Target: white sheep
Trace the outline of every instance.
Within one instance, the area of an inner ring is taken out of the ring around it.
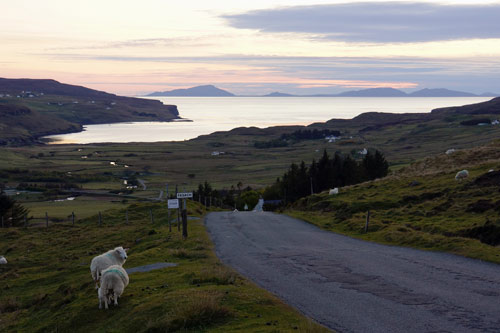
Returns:
[[[97,284],[100,279],[101,274],[103,270],[104,270],[112,265],[118,265],[122,266],[125,262],[127,258],[127,252],[126,254],[127,249],[123,249],[123,247],[116,247],[116,248],[93,258],[90,266],[91,274],[95,283],[96,289],[98,289],[98,284]]]
[[[0,264],[7,264],[7,260],[4,256],[0,256]]]
[[[455,177],[456,180],[461,180],[467,178],[469,176],[469,172],[466,170],[462,170],[458,172]]]
[[[335,189],[330,189],[329,194],[330,195],[335,195],[339,193],[339,189],[337,188],[333,188]]]
[[[114,299],[114,306],[118,305],[118,299],[122,294],[125,288],[129,283],[129,279],[128,275],[121,265],[113,265],[102,271],[101,281],[101,285],[98,290],[99,308],[101,310],[103,301],[105,305],[105,309],[108,309],[108,303],[111,303],[111,300]]]

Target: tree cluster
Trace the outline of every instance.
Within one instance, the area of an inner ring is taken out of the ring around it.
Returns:
[[[293,143],[305,140],[316,140],[323,139],[328,136],[335,136],[337,137],[341,135],[341,132],[336,130],[323,129],[321,130],[316,129],[312,130],[298,130],[291,133],[285,133],[280,136],[280,138],[268,141],[262,141],[254,142],[254,147],[262,149],[265,148],[287,147],[289,143]]]
[[[321,130],[316,129],[312,130],[298,130],[291,133],[286,133],[281,135],[280,140],[291,140],[295,141],[308,140],[314,140],[323,139],[327,136],[335,136],[337,137],[341,135],[341,132],[336,130],[323,129]]]
[[[207,206],[210,202],[214,205],[221,206],[227,208],[231,208],[235,207],[239,210],[243,210],[246,203],[250,209],[253,208],[257,203],[260,197],[259,193],[255,191],[249,186],[243,189],[243,185],[240,181],[236,186],[232,185],[229,189],[224,188],[219,190],[214,189],[206,180],[205,182],[198,185],[198,189],[193,192],[194,200],[199,201],[203,204],[207,203]]]
[[[5,227],[14,226],[21,226],[24,222],[24,218],[28,213],[27,209],[20,205],[13,199],[2,192],[0,192],[0,216],[3,220]]]
[[[292,163],[289,168],[284,174],[282,178],[278,178],[274,184],[265,190],[264,195],[264,200],[272,200],[281,199],[285,202],[293,202],[312,193],[316,193],[333,188],[356,184],[365,181],[383,177],[387,175],[388,171],[388,163],[382,153],[377,150],[373,153],[369,151],[362,160],[358,161],[347,155],[343,155],[336,153],[331,158],[325,150],[320,160],[318,161],[313,160],[310,166],[306,166],[303,160],[300,165]]]

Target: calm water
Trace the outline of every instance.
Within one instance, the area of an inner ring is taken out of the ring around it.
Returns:
[[[128,142],[180,141],[197,137],[197,136],[244,126],[266,127],[280,125],[306,125],[316,122],[323,122],[333,118],[341,118],[350,119],[362,113],[371,111],[397,113],[412,113],[429,112],[433,109],[441,107],[462,105],[476,103],[492,99],[483,97],[437,98],[356,98],[348,97],[342,98],[272,97],[268,98],[262,97],[166,97],[158,99],[164,103],[177,105],[181,117],[192,120],[192,122],[140,122],[91,125],[85,126],[85,131],[79,133],[50,136],[51,139],[59,140],[53,143],[71,143]]]

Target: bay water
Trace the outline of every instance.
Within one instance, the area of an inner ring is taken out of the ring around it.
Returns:
[[[84,132],[49,136],[51,143],[73,143],[80,144],[110,142],[144,142],[177,141],[187,140],[218,131],[224,131],[239,127],[267,127],[281,125],[308,125],[315,122],[324,122],[333,118],[349,119],[366,112],[413,113],[426,113],[436,108],[452,106],[458,106],[486,101],[492,99],[488,97],[449,97],[443,98],[421,97],[386,98],[380,97],[375,98],[333,97],[154,97],[164,103],[177,105],[181,117],[191,121],[157,122],[137,122],[89,125],[84,126]]]

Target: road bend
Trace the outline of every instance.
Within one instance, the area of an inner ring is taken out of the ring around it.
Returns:
[[[342,332],[496,332],[500,332],[500,265],[483,262],[453,255],[378,244],[359,240],[322,230],[308,223],[282,215],[265,212],[223,212],[208,214],[205,222],[216,248],[216,253],[220,259],[257,284],[275,294],[285,302],[327,327]]]

